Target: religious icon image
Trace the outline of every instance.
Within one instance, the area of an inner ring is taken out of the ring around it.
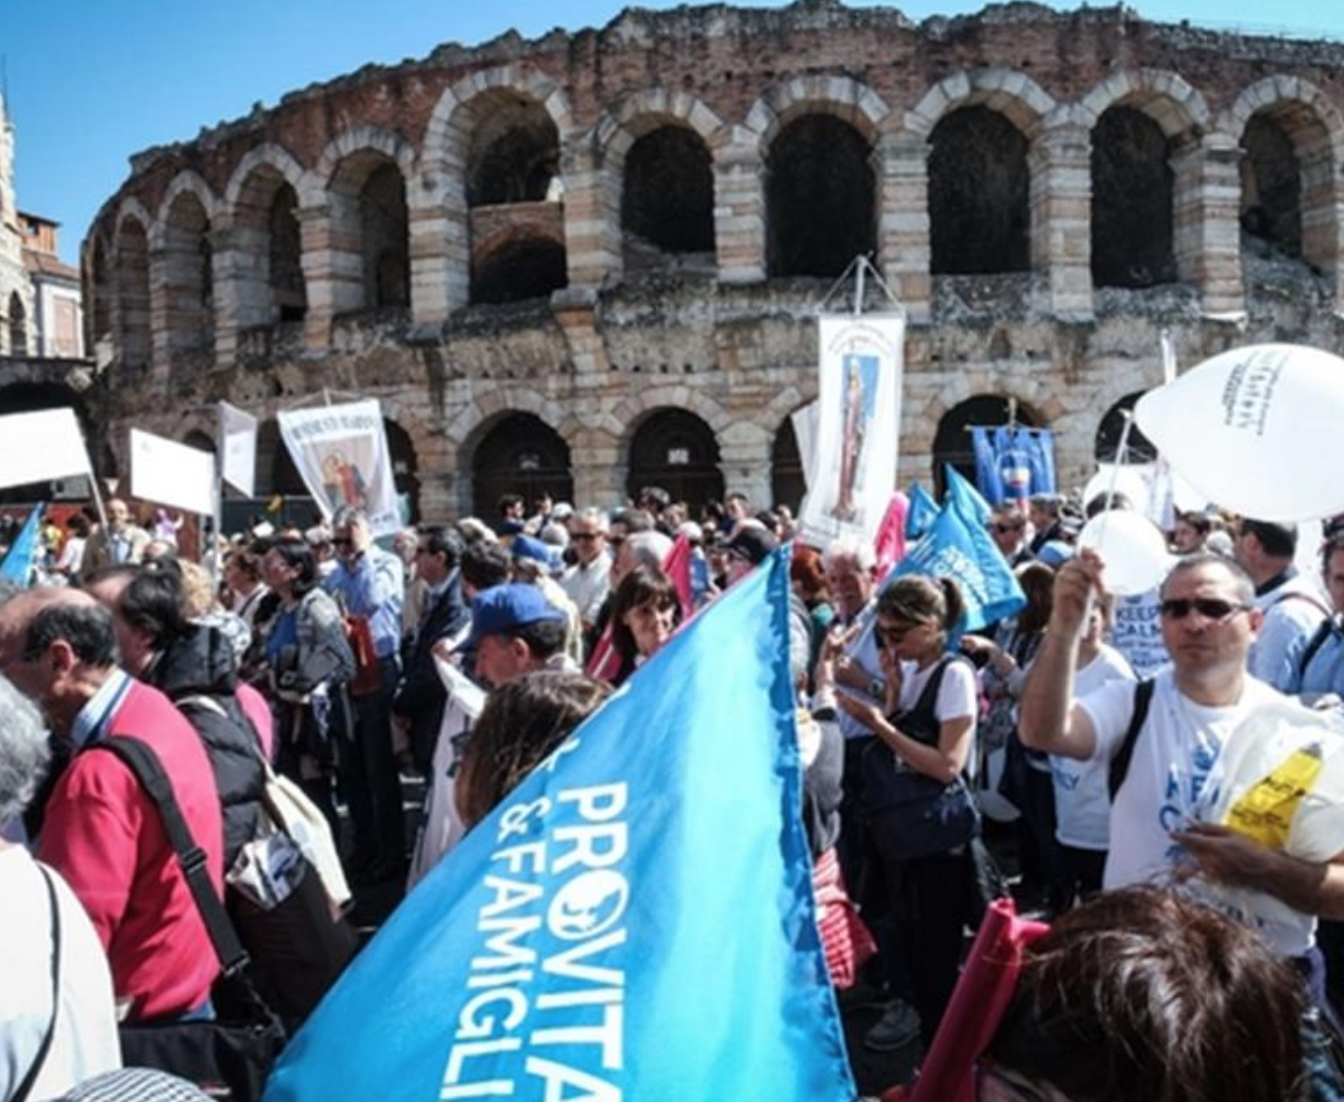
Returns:
[[[856,519],[860,512],[856,499],[863,478],[865,451],[875,410],[878,375],[878,360],[877,356],[847,352],[843,357],[841,375],[843,420],[838,492],[832,515],[845,522]]]

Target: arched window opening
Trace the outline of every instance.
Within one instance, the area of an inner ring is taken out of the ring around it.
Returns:
[[[534,414],[512,413],[502,418],[482,436],[466,465],[473,473],[473,510],[479,517],[494,518],[499,498],[507,493],[517,493],[530,502],[545,494],[555,501],[573,501],[573,487],[569,446],[557,432]]]
[[[542,238],[524,238],[504,243],[486,253],[473,268],[471,286],[471,302],[481,304],[502,304],[549,297],[553,291],[567,286],[566,252],[563,246],[553,240]]]
[[[1244,156],[1241,165],[1241,228],[1249,236],[1283,255],[1296,258],[1302,254],[1301,169],[1292,139],[1278,120],[1262,112],[1252,117],[1246,127],[1242,141]]]
[[[261,165],[251,173],[240,192],[234,214],[234,247],[242,254],[249,277],[236,283],[238,322],[244,328],[272,325],[277,322],[302,320],[306,312],[306,294],[301,257],[301,237],[297,214],[298,202],[296,191],[273,165]]]
[[[1107,109],[1097,122],[1092,134],[1092,276],[1097,287],[1143,288],[1176,281],[1177,275],[1174,251],[1174,175],[1169,161],[1171,145],[1156,122],[1138,109],[1120,106]]]
[[[201,202],[192,192],[184,191],[178,195],[167,212],[163,236],[162,277],[167,308],[166,323],[170,359],[177,362],[212,352],[214,338],[213,265],[209,218]]]
[[[393,474],[394,485],[400,501],[405,505],[407,522],[411,524],[419,523],[420,517],[419,499],[420,483],[418,476],[418,460],[414,444],[408,432],[394,420],[384,418],[384,426]]]
[[[469,207],[543,201],[552,197],[552,182],[559,179],[559,133],[543,105],[512,93],[501,91],[486,94],[478,114],[481,120],[474,134],[467,172],[467,198]]]
[[[279,321],[300,321],[305,317],[307,309],[306,291],[302,265],[301,231],[298,216],[298,198],[294,188],[283,181],[275,190],[268,212],[268,283]]]
[[[767,242],[768,271],[771,276],[838,277],[857,255],[876,252],[875,183],[869,142],[851,125],[828,115],[811,113],[785,126],[769,147],[766,170]]]
[[[938,123],[931,134],[928,167],[932,274],[979,274],[1029,271],[1030,265],[1029,240],[1029,204],[1030,176],[1027,163],[1027,140],[1020,130],[999,112],[975,105],[951,112]]]
[[[1098,463],[1116,463],[1120,441],[1123,433],[1125,422],[1144,392],[1140,391],[1123,397],[1109,408],[1100,421],[1095,438],[1094,455]],[[1130,428],[1122,461],[1127,464],[1146,464],[1156,460],[1158,453],[1156,447],[1135,424]]]
[[[361,240],[366,303],[374,308],[410,306],[409,222],[404,179],[395,164],[384,163],[371,173],[360,192],[359,201]]]
[[[653,412],[636,430],[631,439],[627,492],[633,498],[643,486],[655,485],[666,489],[674,501],[686,501],[694,515],[711,500],[723,501],[724,480],[719,464],[720,457],[718,443],[713,431],[701,418],[686,410],[669,408]]]
[[[945,465],[949,464],[974,484],[976,475],[971,430],[973,426],[993,426],[1006,425],[1015,414],[1017,424],[1030,428],[1040,427],[1037,418],[1028,410],[1013,405],[1008,398],[998,395],[976,395],[954,406],[940,419],[934,439],[932,481],[940,498],[945,488]]]
[[[771,480],[772,500],[775,505],[787,505],[796,517],[799,513],[801,503],[806,491],[806,481],[792,416],[788,416],[781,424],[772,444],[771,465]]]
[[[26,310],[21,296],[16,291],[11,293],[8,306],[9,351],[11,356],[25,356],[29,352]]]
[[[127,218],[120,227],[117,240],[115,272],[117,291],[119,357],[123,368],[141,369],[150,363],[150,301],[148,243],[144,228],[136,221]]]
[[[626,154],[621,219],[627,252],[634,255],[630,258],[655,260],[665,255],[712,253],[715,247],[713,218],[714,186],[710,152],[699,135],[686,127],[667,124],[637,139]]]
[[[111,318],[111,290],[106,252],[101,239],[96,237],[92,251],[90,277],[91,277],[92,307],[90,314],[91,333],[90,350],[98,342],[106,339],[111,336],[112,329]]]

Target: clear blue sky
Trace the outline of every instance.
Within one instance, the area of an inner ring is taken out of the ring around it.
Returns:
[[[559,24],[568,29],[605,25],[624,5],[618,0],[489,0],[223,0],[0,0],[0,52],[6,59],[9,108],[17,129],[17,185],[19,206],[61,222],[63,258],[75,264],[80,241],[99,206],[127,176],[127,156],[148,146],[192,138],[201,127],[245,115],[258,100],[272,107],[285,92],[351,72],[364,65],[423,57],[443,42],[480,43],[512,28],[531,38]],[[1280,0],[1275,5],[1244,0],[1141,0],[1135,5],[1147,18],[1164,21],[1188,20],[1211,28],[1285,32],[1312,37],[1344,38],[1344,5],[1338,0]],[[978,11],[981,2],[911,0],[893,5],[913,19]],[[673,7],[664,0],[645,0],[644,7]],[[775,6],[749,0],[743,6]]]

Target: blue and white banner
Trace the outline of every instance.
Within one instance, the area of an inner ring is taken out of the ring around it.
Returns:
[[[41,520],[45,505],[39,504],[33,508],[0,565],[0,580],[7,581],[22,587],[28,586],[32,579],[33,570],[43,549],[41,537]]]
[[[268,1086],[265,1102],[329,1102],[333,1099],[427,1102],[496,1098],[533,1100],[852,1102],[856,1093],[816,926],[807,844],[800,818],[800,767],[787,656],[788,558],[782,549],[687,626],[429,873],[342,977],[285,1053]]]
[[[972,430],[972,444],[976,468],[976,484],[983,495],[995,506],[1011,501],[1020,501],[1034,494],[1055,492],[1055,474],[1053,452],[1053,438],[1050,430],[1003,426],[996,427],[974,426]]]
[[[1025,596],[1011,568],[993,541],[984,523],[965,513],[950,491],[947,500],[929,532],[888,575],[887,581],[907,575],[921,575],[952,578],[958,583],[966,606],[966,614],[957,634],[975,631],[1021,610],[1026,604]]]
[[[934,498],[918,483],[913,483],[908,493],[908,507],[905,532],[907,540],[914,541],[922,537],[933,524],[938,514],[938,505]]]

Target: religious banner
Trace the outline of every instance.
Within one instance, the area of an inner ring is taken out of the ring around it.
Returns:
[[[1033,494],[1054,493],[1056,489],[1052,433],[1048,430],[1005,425],[996,427],[973,426],[971,431],[976,470],[976,485],[982,495],[994,506],[1024,500]]]
[[[840,535],[873,542],[895,487],[902,385],[905,320],[900,314],[820,316],[819,398],[811,481],[801,514],[801,526],[808,541],[823,546]]]
[[[355,506],[366,512],[373,535],[390,535],[400,528],[400,517],[386,435],[379,404],[375,399],[281,412],[277,418],[282,438],[302,479],[328,520],[342,506]]]
[[[223,481],[233,486],[248,498],[255,495],[255,465],[258,427],[256,418],[226,402],[219,402],[219,439],[222,461],[220,474]]]

